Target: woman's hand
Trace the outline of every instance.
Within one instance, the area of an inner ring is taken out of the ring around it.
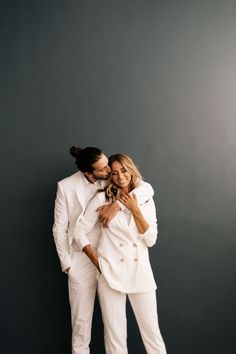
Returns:
[[[147,230],[149,227],[149,225],[143,216],[138,204],[137,199],[135,194],[124,194],[119,198],[120,202],[126,206],[126,208],[130,210],[134,218],[138,231],[140,234],[144,234]]]
[[[133,192],[132,194],[124,194],[120,196],[119,201],[128,209],[132,212],[139,210],[139,208],[136,196]]]
[[[99,264],[98,257],[96,256],[93,262],[93,263],[96,267],[101,274],[101,272]]]

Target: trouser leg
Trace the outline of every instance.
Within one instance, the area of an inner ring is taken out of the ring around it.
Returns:
[[[164,342],[159,328],[157,311],[156,294],[155,290],[151,291],[152,292],[143,293],[129,294],[128,296],[136,318],[142,338],[145,347],[148,354],[166,354],[166,350]]]
[[[126,295],[116,291],[110,288],[106,282],[103,276],[101,275],[98,282],[98,292],[102,315],[104,326],[104,330],[105,344],[106,354],[127,354],[127,331],[126,308]]]
[[[69,272],[68,282],[69,296],[71,311],[72,335],[72,354],[90,354],[89,346],[91,338],[91,331],[94,303],[97,285],[96,274],[96,269],[86,255],[79,253],[74,256],[72,267]]]

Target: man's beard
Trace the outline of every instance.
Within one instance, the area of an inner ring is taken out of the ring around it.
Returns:
[[[105,175],[107,176],[97,176],[93,174],[94,178],[97,180],[108,180],[111,174]]]

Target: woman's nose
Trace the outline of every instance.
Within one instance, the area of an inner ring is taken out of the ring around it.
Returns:
[[[121,179],[122,179],[123,175],[122,172],[118,172],[118,178]]]

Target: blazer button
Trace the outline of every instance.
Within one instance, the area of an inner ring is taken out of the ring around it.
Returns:
[[[123,257],[121,260],[120,258],[120,262],[124,262],[124,261]]]
[[[123,243],[120,243],[119,246],[122,247],[123,247]]]
[[[134,242],[133,247],[137,247],[137,246]]]
[[[137,262],[138,260],[138,258],[134,258],[134,262]]]

